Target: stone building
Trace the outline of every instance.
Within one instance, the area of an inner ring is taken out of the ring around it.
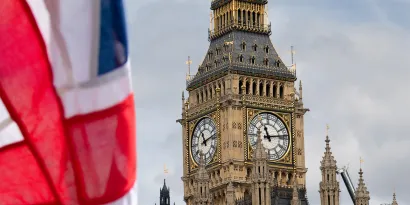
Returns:
[[[170,188],[166,186],[166,182],[164,178],[164,183],[162,188],[160,188],[160,201],[159,205],[171,205],[170,198]],[[174,204],[175,205],[175,201]],[[154,204],[156,205],[156,203]]]
[[[296,64],[286,65],[279,56],[270,40],[271,26],[268,20],[267,0],[212,0],[211,5],[211,23],[208,35],[210,43],[209,48],[195,75],[187,74],[186,90],[189,94],[186,99],[182,94],[182,108],[181,119],[177,120],[182,126],[183,170],[184,201],[189,205],[248,205],[304,205],[309,204],[306,195],[306,175],[304,135],[304,115],[310,110],[304,107],[302,82],[297,83]],[[325,153],[320,167],[323,177],[319,187],[322,205],[339,205],[339,183],[336,179],[337,170],[336,161],[330,152],[329,137],[327,136]],[[369,195],[364,184],[361,172],[357,194],[359,203],[368,205]]]
[[[267,17],[267,0],[214,0],[211,4],[212,15],[209,36],[210,45],[205,57],[196,74],[187,76],[187,89],[189,96],[186,100],[183,96],[182,118],[178,122],[182,124],[183,136],[183,170],[184,198],[187,204],[213,204],[217,205],[228,204],[257,204],[262,205],[274,203],[280,204],[307,204],[305,184],[306,169],[305,164],[303,117],[308,110],[302,104],[302,84],[299,82],[299,89],[295,90],[296,70],[294,65],[286,66],[277,53],[270,40],[271,26]],[[200,178],[205,171],[210,178]]]

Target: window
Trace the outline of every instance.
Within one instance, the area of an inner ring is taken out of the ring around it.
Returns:
[[[267,66],[269,65],[269,61],[266,57],[264,60],[264,65]]]
[[[218,61],[216,60],[214,61],[215,67],[218,67]]]
[[[276,67],[280,67],[280,61],[278,59],[275,64],[276,64]]]
[[[243,92],[242,88],[243,84],[243,82],[241,79],[239,82],[239,94],[242,94]]]
[[[208,54],[208,59],[211,60],[212,58],[212,53],[210,51]]]
[[[247,50],[246,49],[246,43],[244,41],[241,45],[243,51]]]
[[[256,88],[257,86],[255,81],[254,80],[252,87],[252,94],[255,95],[256,93]]]
[[[219,55],[220,53],[220,49],[218,47],[216,50],[216,54]]]
[[[243,62],[243,57],[244,56],[240,55],[239,60],[241,62]]]
[[[251,64],[255,64],[255,57],[251,57],[250,62],[251,60]]]
[[[267,53],[268,55],[269,51],[269,46],[266,46],[265,49],[265,53]]]
[[[253,47],[253,49],[256,53],[257,49],[257,47],[256,43]]]
[[[271,88],[269,82],[266,86],[266,93],[267,91],[266,95],[269,97],[272,97],[270,96],[270,92]]]
[[[259,95],[262,96],[263,94],[263,85],[262,81],[259,85]]]
[[[284,95],[284,89],[282,85],[281,84],[279,91],[280,98],[283,99]]]

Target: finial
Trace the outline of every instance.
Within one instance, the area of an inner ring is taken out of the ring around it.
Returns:
[[[294,64],[294,56],[296,53],[294,50],[294,46],[291,46],[291,56],[292,68]]]
[[[326,136],[328,136],[330,127],[329,128],[329,124],[326,124]]]
[[[190,66],[192,63],[191,59],[190,61],[190,56],[188,56],[188,60],[185,62],[188,66],[188,70],[187,79],[188,81],[188,77],[189,79],[191,75],[190,74]]]
[[[360,171],[362,167],[362,164],[364,161],[360,156]]]
[[[164,164],[164,173],[165,175],[168,174],[168,170],[166,166],[166,164]],[[164,178],[164,180],[165,180],[165,179]]]

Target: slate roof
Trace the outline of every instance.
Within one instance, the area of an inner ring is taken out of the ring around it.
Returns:
[[[270,39],[268,34],[264,34],[238,30],[234,30],[218,38],[211,41],[209,48],[203,61],[200,65],[196,74],[191,80],[187,82],[187,86],[188,90],[193,89],[222,76],[230,72],[252,76],[267,76],[269,77],[295,81],[296,79],[296,74],[290,71],[280,58],[277,53]],[[233,44],[226,45],[227,42],[233,42]]]

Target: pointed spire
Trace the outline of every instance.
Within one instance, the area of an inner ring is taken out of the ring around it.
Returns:
[[[299,84],[299,97],[301,101],[303,97],[302,89],[303,91],[302,86],[302,82],[300,79]]]
[[[394,191],[393,196],[393,200],[392,205],[398,205],[396,198],[396,194]]]
[[[267,158],[267,154],[264,147],[262,143],[261,133],[262,133],[259,129],[257,132],[257,140],[255,149],[254,153],[254,157],[253,157],[255,160],[260,159],[265,159]]]
[[[326,141],[325,139],[326,145],[324,154],[323,159],[321,162],[321,166],[323,167],[328,166],[332,166],[336,167],[336,161],[332,155],[331,149],[330,147],[329,130],[329,125],[326,125]]]
[[[361,201],[366,200],[364,201],[369,201],[370,199],[369,193],[366,186],[364,182],[363,176],[363,172],[361,168],[360,167],[359,175],[359,179],[358,186],[356,190],[355,197],[356,195],[356,201],[361,200]]]

